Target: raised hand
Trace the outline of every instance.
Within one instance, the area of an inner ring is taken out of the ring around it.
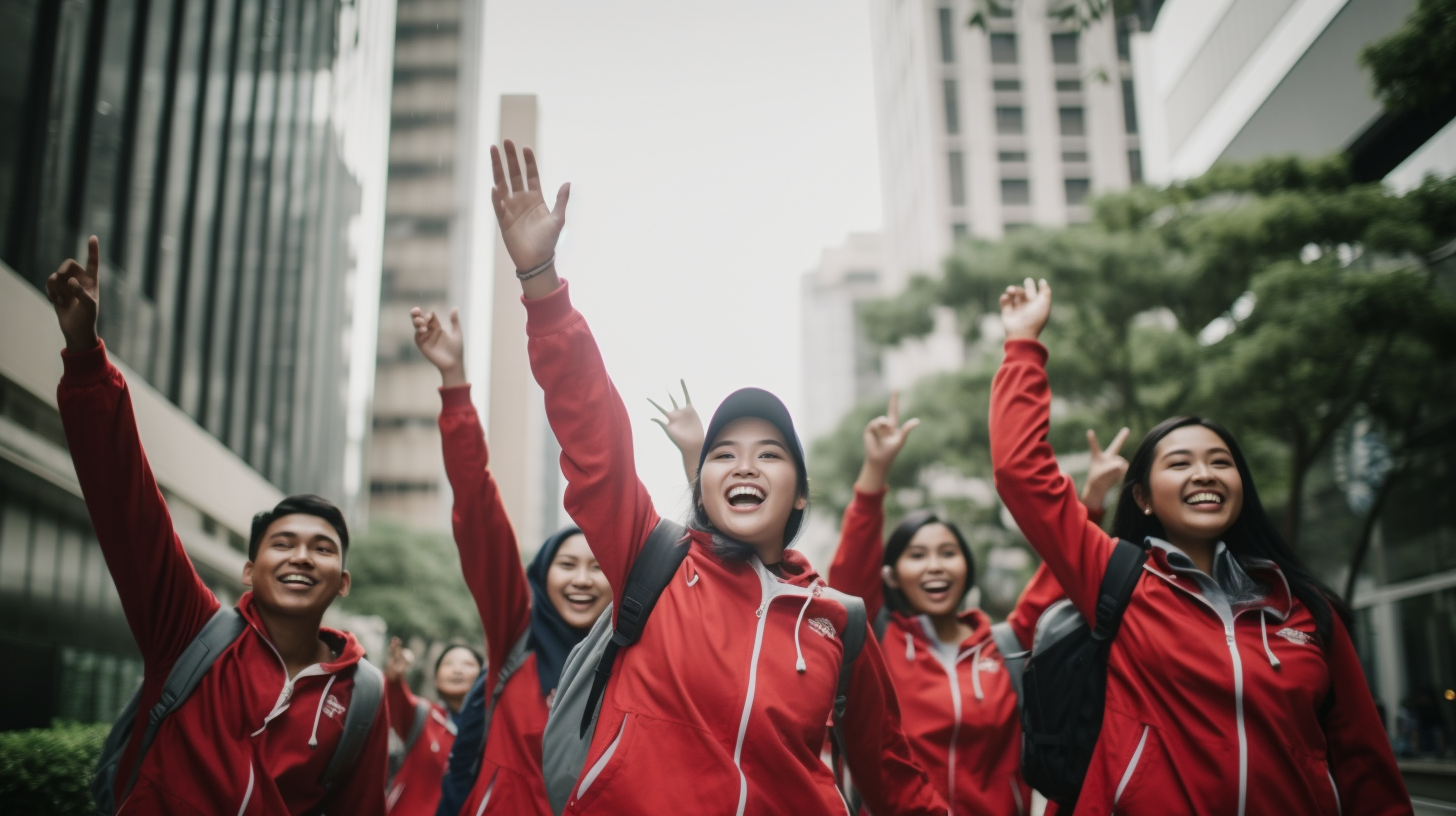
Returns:
[[[888,472],[894,460],[903,448],[911,431],[920,424],[918,419],[911,419],[901,424],[899,418],[899,399],[898,390],[891,393],[887,414],[873,419],[866,425],[863,435],[865,459],[855,487],[863,492],[879,492],[887,485]]]
[[[82,352],[95,348],[99,340],[96,329],[99,306],[99,240],[94,234],[88,241],[87,261],[84,267],[74,259],[68,259],[46,280],[46,295],[53,305],[69,351]]]
[[[1124,477],[1129,467],[1129,462],[1118,453],[1131,432],[1124,426],[1105,449],[1100,447],[1094,430],[1088,429],[1087,433],[1090,455],[1090,463],[1086,482],[1082,494],[1082,504],[1092,508],[1099,508],[1103,506],[1106,496]]]
[[[458,309],[452,309],[449,316],[449,326],[443,325],[435,312],[424,312],[416,306],[410,313],[414,328],[414,340],[423,355],[441,372],[443,384],[446,388],[466,384],[463,360],[463,338],[459,324]]]
[[[684,403],[680,408],[673,394],[668,394],[672,410],[666,409],[649,398],[648,400],[666,419],[653,418],[652,422],[658,423],[681,453],[685,472],[689,482],[696,478],[700,453],[704,443],[705,431],[699,416],[693,406],[684,380],[680,380],[684,396]]]
[[[1037,339],[1048,319],[1051,305],[1051,286],[1043,279],[1038,283],[1027,277],[1022,286],[1009,286],[999,299],[1002,323],[1007,339]]]
[[[564,183],[558,191],[554,209],[547,209],[541,189],[539,174],[533,151],[527,146],[523,151],[525,173],[522,177],[522,161],[517,158],[515,143],[507,139],[504,144],[506,167],[502,163],[501,150],[492,145],[490,150],[494,185],[491,192],[491,197],[505,246],[519,273],[533,269],[553,259],[557,241],[564,224],[570,185]],[[544,288],[545,282],[533,278],[522,283],[528,298],[534,297],[533,290]],[[556,287],[554,269],[536,277],[549,279],[550,288],[540,294],[547,294]]]
[[[404,647],[399,637],[392,637],[388,646],[389,651],[385,671],[386,678],[393,680],[399,680],[414,662],[415,657],[412,651]]]

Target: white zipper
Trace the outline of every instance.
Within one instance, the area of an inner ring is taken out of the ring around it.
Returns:
[[[1023,796],[1020,790],[1018,776],[1014,773],[1008,780],[1011,787],[1016,805],[1018,816],[1026,816],[1026,811]]]
[[[1115,807],[1128,784],[1139,762],[1149,731],[1149,726],[1144,725],[1140,739],[1115,792],[1113,802]]]
[[[273,707],[259,728],[249,736],[256,736],[264,730],[270,724],[272,720],[281,715],[291,705],[292,695],[297,681],[305,677],[325,675],[330,673],[322,669],[322,664],[313,664],[301,671],[291,679],[288,675],[287,665],[276,648],[266,636],[254,626],[250,626],[268,647],[278,660],[284,677],[284,684]]]
[[[960,653],[948,662],[942,656],[941,652],[932,646],[931,652],[948,676],[953,709],[953,724],[948,749],[948,783],[947,804],[954,808],[955,788],[958,747],[958,737],[962,722],[962,701],[958,673],[958,664],[968,656],[974,655],[978,663],[981,645]],[[928,637],[935,638],[933,626],[925,616],[920,616],[921,625]],[[973,673],[973,682],[978,681],[978,677]],[[973,665],[973,672],[979,671],[977,666]]]
[[[617,734],[602,755],[583,777],[577,791],[577,797],[584,795],[601,773],[614,754],[624,733],[627,722],[627,715],[624,715]]]
[[[481,804],[476,812],[476,816],[481,816],[485,810],[490,800],[493,790],[494,784],[498,777],[499,768],[496,768],[493,772],[489,783],[483,796]]]
[[[1338,787],[1327,764],[1326,771],[1335,799],[1337,816],[1342,816],[1342,809]]]
[[[237,812],[237,816],[243,816],[251,799],[255,784],[255,769],[250,759],[249,768],[250,773],[247,787],[241,804]]]

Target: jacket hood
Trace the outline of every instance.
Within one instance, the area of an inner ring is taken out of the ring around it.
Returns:
[[[576,526],[567,526],[545,540],[526,570],[526,574],[531,593],[529,648],[535,653],[540,691],[544,697],[557,687],[562,669],[571,649],[587,635],[589,630],[575,628],[569,625],[557,610],[547,594],[546,577],[556,553],[566,539],[581,532]]]
[[[807,587],[816,582],[822,585],[828,585],[812,566],[806,556],[796,550],[786,548],[782,555],[782,576],[775,576],[785,583],[800,587]],[[691,527],[688,532],[695,546],[688,558],[701,558],[709,560],[721,568],[731,570],[737,567],[752,570],[750,561],[731,561],[722,558],[715,553],[713,547],[712,534]]]
[[[319,665],[323,671],[331,674],[355,664],[365,657],[365,651],[362,645],[352,633],[321,626],[319,630],[319,636],[337,655],[332,661]],[[257,603],[254,594],[250,591],[243,594],[237,603],[237,607],[251,626],[272,645],[272,637],[257,608]]]

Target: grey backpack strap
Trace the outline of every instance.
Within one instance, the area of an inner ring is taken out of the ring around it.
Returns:
[[[409,732],[404,741],[403,755],[407,756],[421,735],[432,712],[432,707],[429,701],[423,698],[418,698],[415,707],[415,715]]]
[[[494,711],[500,699],[507,681],[524,663],[531,654],[529,646],[530,630],[528,627],[518,638],[508,653],[500,670],[485,709],[482,734],[482,749],[484,745],[484,740],[488,738]]]
[[[361,658],[355,666],[353,674],[353,689],[350,704],[345,714],[342,734],[331,759],[320,780],[321,785],[328,791],[338,780],[354,767],[363,749],[378,713],[383,694],[383,674],[366,659]]]
[[[1029,653],[1020,642],[1009,623],[1004,621],[991,626],[991,634],[995,645],[1001,653],[1003,666],[1006,670],[1020,706],[1022,697],[1022,676],[1025,658]]]
[[[221,653],[245,631],[248,622],[235,607],[222,607],[203,626],[173,664],[165,682],[159,700],[148,712],[140,744],[119,799],[114,798],[117,764],[140,719],[140,689],[126,705],[104,744],[91,790],[94,802],[102,813],[112,814],[135,786],[143,760],[163,721],[183,704]]]
[[[825,587],[822,595],[843,605],[846,611],[846,626],[840,634],[843,651],[832,715],[831,736],[831,767],[837,784],[848,803],[852,800],[858,805],[858,795],[848,785],[844,768],[844,758],[847,752],[846,737],[843,732],[842,720],[847,710],[849,689],[856,661],[864,647],[868,625],[866,608],[862,599]],[[855,805],[854,812],[860,812]]]

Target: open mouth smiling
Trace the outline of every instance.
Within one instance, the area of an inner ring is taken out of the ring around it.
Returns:
[[[762,505],[766,499],[766,493],[756,485],[740,483],[730,487],[726,494],[727,501],[732,510],[749,511],[756,509]]]
[[[278,583],[287,586],[307,589],[317,585],[318,580],[301,573],[288,573],[278,578]]]

